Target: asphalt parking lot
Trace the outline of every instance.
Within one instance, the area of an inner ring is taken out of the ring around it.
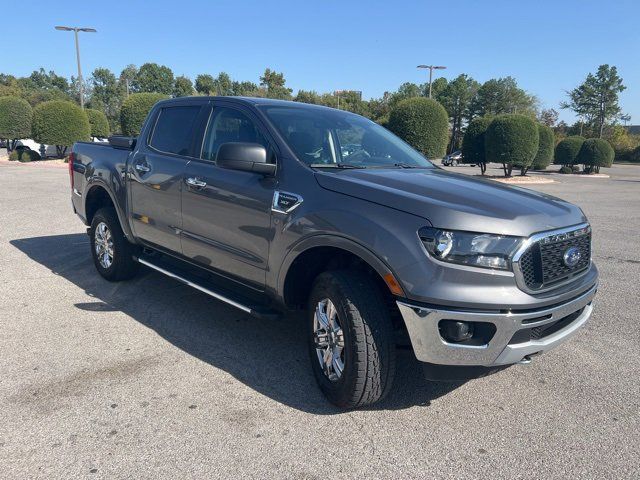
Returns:
[[[319,478],[638,478],[640,467],[640,237],[640,166],[615,166],[609,179],[554,177],[558,182],[530,187],[578,203],[589,217],[594,229],[594,256],[602,274],[593,319],[571,342],[525,366],[512,367],[494,375],[460,384],[430,383],[423,379],[419,365],[408,352],[401,354],[397,379],[392,395],[373,409],[342,412],[329,405],[317,390],[308,362],[301,320],[295,316],[274,322],[256,320],[168,278],[146,270],[132,281],[116,284],[105,282],[94,270],[83,225],[71,212],[66,169],[0,163],[0,478]],[[478,172],[470,167],[456,167],[460,173]]]

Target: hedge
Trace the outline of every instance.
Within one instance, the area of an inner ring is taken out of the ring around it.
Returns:
[[[581,147],[576,159],[578,163],[583,164],[585,172],[590,173],[598,173],[601,167],[609,168],[612,165],[615,153],[610,143],[603,139],[595,138],[585,140]]]
[[[12,96],[0,97],[0,138],[8,140],[13,140],[31,137],[31,129],[33,112],[31,106],[26,100]]]
[[[102,112],[98,110],[92,109],[85,109],[86,114],[90,125],[91,135],[93,137],[99,137],[104,138],[109,136],[110,132],[109,124],[106,115]]]
[[[87,116],[79,106],[73,103],[66,101],[49,101],[40,104],[34,108],[32,127],[32,136],[35,141],[42,144],[56,145],[59,157],[63,156],[67,148],[77,141],[84,141],[89,140],[91,131]]]
[[[577,163],[576,158],[586,138],[579,136],[569,136],[559,142],[555,149],[554,158],[554,164],[563,165],[574,165]]]
[[[134,136],[138,136],[148,113],[157,102],[169,98],[166,95],[157,93],[137,93],[131,95],[124,101],[121,109],[120,118],[121,127],[123,135]]]
[[[472,120],[467,127],[463,139],[462,143],[463,163],[479,165],[483,174],[485,173],[486,169],[485,138],[485,134],[488,127],[491,122],[491,118],[485,117],[480,117]]]
[[[434,100],[421,97],[417,97],[402,100],[391,110],[388,125],[389,129],[426,156],[430,158],[439,158],[445,155],[448,140],[449,121],[447,112],[441,104]]]
[[[42,159],[39,153],[30,149],[19,149],[11,152],[9,159],[11,161],[28,162]]]
[[[553,130],[549,127],[541,124],[537,124],[539,140],[538,150],[531,167],[535,170],[545,170],[551,163],[554,156],[554,152],[555,136]]]
[[[494,118],[488,126],[485,136],[485,149],[487,162],[502,163],[506,176],[510,176],[512,169],[516,167],[521,169],[521,174],[524,175],[531,165],[537,153],[539,144],[538,131],[535,121],[526,116],[518,114],[503,114]]]

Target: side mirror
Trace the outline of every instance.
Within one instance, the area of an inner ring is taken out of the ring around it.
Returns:
[[[120,149],[133,150],[135,146],[136,142],[136,137],[123,136],[119,135],[109,136],[108,141],[112,147]]]
[[[267,163],[267,151],[263,145],[252,143],[228,142],[219,146],[216,158],[216,164],[222,168],[252,172],[268,176],[276,174],[276,165],[272,163]]]

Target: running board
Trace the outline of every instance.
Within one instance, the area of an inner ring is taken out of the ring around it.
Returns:
[[[197,282],[193,279],[186,278],[187,275],[179,275],[148,260],[143,258],[135,258],[139,263],[191,287],[253,316],[261,318],[268,318],[270,319],[280,317],[279,313],[273,310],[267,309],[261,306],[250,305],[249,302],[244,303],[243,300],[231,298],[232,295],[220,293]]]

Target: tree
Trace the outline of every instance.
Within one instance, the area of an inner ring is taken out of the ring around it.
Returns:
[[[581,147],[576,159],[577,163],[583,164],[585,173],[599,173],[601,167],[611,167],[614,157],[614,151],[610,144],[606,140],[598,138],[586,139]]]
[[[311,91],[299,90],[293,100],[297,102],[312,104],[320,104],[320,95],[315,91]]]
[[[525,175],[531,165],[538,150],[539,140],[537,126],[533,119],[520,114],[503,114],[494,118],[488,127],[485,136],[485,146],[486,158],[488,162],[502,163],[506,178],[510,176],[514,167],[521,168],[521,175]]]
[[[535,97],[531,95],[519,88],[515,79],[511,77],[504,77],[506,78],[492,79],[487,81],[479,87],[476,95],[470,107],[470,117],[493,115],[497,115],[507,113],[516,113],[532,115],[535,113],[537,101]]]
[[[620,93],[626,89],[623,83],[623,79],[618,75],[616,66],[600,65],[595,75],[589,73],[583,83],[568,93],[569,100],[561,103],[561,108],[571,109],[580,117],[593,124],[600,139],[603,135],[604,128],[607,123],[618,119],[622,113],[618,102]]]
[[[91,134],[92,137],[104,138],[108,137],[110,133],[110,129],[108,120],[104,113],[98,110],[92,109],[84,109],[85,113],[89,122]]]
[[[389,121],[389,129],[425,155],[430,158],[439,158],[445,154],[448,137],[448,115],[443,106],[435,100],[422,97],[405,99],[397,104],[391,111]]]
[[[121,130],[124,135],[133,136],[138,136],[145,119],[152,108],[158,101],[166,99],[168,96],[158,93],[137,93],[129,96],[123,103],[121,110]]]
[[[577,156],[586,138],[579,136],[569,136],[559,142],[555,149],[554,158],[554,164],[566,166],[571,166],[577,164]]]
[[[441,96],[445,91],[449,83],[447,79],[443,77],[439,77],[432,81],[431,92],[432,90],[432,98],[442,103]],[[428,81],[420,86],[424,96],[428,97],[429,91],[429,86]]]
[[[541,124],[537,124],[539,138],[538,149],[532,164],[532,168],[535,170],[544,170],[550,165],[554,155],[555,138],[553,130],[548,126]]]
[[[173,97],[179,97],[190,96],[194,94],[194,90],[193,85],[190,79],[185,76],[178,76],[175,81],[173,91]]]
[[[236,96],[254,96],[256,91],[258,90],[258,86],[254,82],[246,81],[238,82],[233,80],[232,85],[232,94]]]
[[[120,90],[123,92],[126,98],[133,90],[133,84],[138,72],[137,66],[130,64],[124,68],[120,74],[118,81]]]
[[[111,126],[114,127],[117,123],[119,115],[119,111],[123,100],[124,92],[114,74],[108,68],[96,68],[93,72],[90,81],[92,85],[92,91],[89,103],[92,108],[102,111],[106,116]]]
[[[460,145],[462,138],[462,131],[465,121],[469,116],[469,108],[474,97],[479,87],[479,83],[465,74],[461,74],[452,81],[447,83],[443,91],[440,91],[437,98],[448,112],[451,126],[451,139],[449,151],[453,151]]]
[[[159,65],[155,63],[145,63],[138,71],[133,81],[133,90],[137,93],[142,93],[146,92],[153,93],[159,93],[169,95],[173,92],[174,78],[173,73],[169,67]]]
[[[63,157],[68,147],[79,141],[85,141],[90,139],[91,130],[87,116],[83,110],[77,105],[71,102],[65,101],[49,101],[36,106],[33,112],[32,133],[34,140],[42,144],[56,145],[56,149],[59,157]]]
[[[233,83],[229,75],[224,72],[220,72],[214,82],[216,94],[220,96],[228,96],[233,95]]]
[[[551,108],[552,109],[542,109],[538,117],[539,122],[544,125],[548,127],[554,127],[559,119],[559,114],[555,109]]]
[[[268,98],[289,99],[291,98],[292,89],[285,86],[286,82],[283,73],[279,73],[267,68],[264,73],[260,78],[260,86],[266,89],[266,95]]]
[[[0,97],[0,139],[7,140],[7,151],[12,151],[17,139],[26,138],[30,137],[31,133],[32,119],[32,109],[29,103],[25,100],[17,97],[10,96]]]
[[[462,144],[463,162],[467,164],[475,164],[480,167],[482,176],[486,173],[486,165],[487,163],[485,149],[485,136],[487,128],[491,122],[491,118],[487,117],[479,117],[472,120],[467,127],[463,139]]]
[[[199,74],[196,78],[195,84],[195,88],[198,93],[202,95],[211,95],[216,90],[216,86],[214,78],[208,74]]]

